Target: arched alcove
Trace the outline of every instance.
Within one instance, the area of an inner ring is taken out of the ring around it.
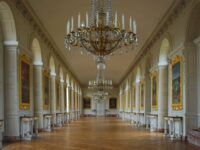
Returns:
[[[10,8],[6,2],[2,1],[0,3],[0,18],[1,24],[3,35],[3,37],[4,41],[8,42],[8,41],[12,42],[10,41],[15,41],[17,40],[16,31],[15,21],[13,15],[13,14]]]
[[[159,61],[159,65],[167,65],[168,63],[168,55],[170,51],[171,47],[169,40],[166,38],[164,38],[161,43],[160,50]]]
[[[37,38],[34,38],[31,45],[31,49],[33,54],[33,64],[36,65],[42,65],[43,64],[42,59],[41,48],[39,42]]]
[[[56,75],[55,65],[54,58],[52,56],[50,57],[49,66],[51,74],[52,75]]]

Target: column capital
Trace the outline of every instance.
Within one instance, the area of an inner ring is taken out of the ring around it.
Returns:
[[[43,66],[43,63],[38,61],[39,62],[35,61],[37,62],[33,62],[33,66]]]
[[[56,77],[56,73],[52,72],[50,72],[50,76],[55,77]]]
[[[5,47],[16,48],[17,48],[19,44],[18,41],[4,41],[4,43],[3,43]]]

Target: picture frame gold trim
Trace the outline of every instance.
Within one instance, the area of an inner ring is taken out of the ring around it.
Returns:
[[[50,100],[50,83],[49,74],[45,69],[43,72],[43,108],[44,110],[48,110],[49,108]],[[47,106],[45,103],[45,94],[46,96],[45,91],[45,80],[46,76],[48,79],[48,103],[49,103]]]
[[[157,111],[158,109],[158,75],[157,71],[155,71],[150,74],[151,76],[151,108],[153,111]],[[156,79],[155,78],[156,81],[156,105],[153,105],[153,81],[155,77]]]
[[[183,57],[179,55],[176,56],[171,60],[170,65],[170,90],[171,106],[172,110],[176,111],[180,111],[183,110],[183,66],[182,61],[183,63]],[[173,74],[172,70],[174,65],[178,63],[180,63],[180,102],[175,104],[173,104],[173,84],[172,80],[173,78]]]
[[[140,83],[140,110],[144,111],[142,110],[144,110],[145,100],[145,87],[144,89],[145,83],[143,79]],[[143,94],[142,96],[142,91],[143,89]],[[143,102],[143,107],[142,104],[142,100]],[[143,87],[144,88],[142,88],[142,87]],[[143,98],[142,99],[142,97],[143,97]]]
[[[20,110],[30,110],[31,100],[31,81],[32,65],[29,57],[25,55],[21,55],[20,57],[19,64],[19,100],[20,98],[19,102],[19,106]],[[22,98],[22,64],[21,66],[22,62],[28,65],[29,67],[29,92],[28,90],[29,94],[29,102],[27,103],[23,103]]]

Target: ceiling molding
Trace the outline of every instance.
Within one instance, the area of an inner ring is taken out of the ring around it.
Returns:
[[[59,50],[58,46],[57,46],[52,38],[41,22],[38,16],[37,16],[32,8],[27,1],[28,0],[9,0],[10,2],[14,4],[17,9],[22,15],[29,23],[33,28],[33,29],[41,38],[44,43],[49,47],[50,53],[53,53],[65,68],[69,75],[71,75],[74,80],[81,86],[82,86],[81,83],[74,74],[71,70],[72,70],[69,66],[65,60],[65,58],[58,52]]]
[[[191,1],[185,0],[176,0],[171,6],[169,9],[158,24],[150,36],[147,40],[146,42],[138,53],[136,57],[131,64],[132,64],[130,68],[125,75],[121,80],[119,83],[120,86],[133,70],[139,63],[140,61],[150,50],[154,44],[154,43],[158,41],[161,37],[168,29],[171,24],[176,20],[180,13]]]

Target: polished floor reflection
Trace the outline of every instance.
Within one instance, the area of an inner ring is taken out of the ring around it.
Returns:
[[[9,144],[5,146],[3,150],[200,150],[200,148],[190,144],[184,142],[176,141],[171,141],[163,137],[163,135],[159,133],[151,133],[143,129],[138,129],[130,126],[130,124],[115,118],[82,118],[81,120],[74,122],[67,126],[60,128],[55,129],[55,131],[48,133],[41,133],[39,137],[31,142],[25,142]]]

